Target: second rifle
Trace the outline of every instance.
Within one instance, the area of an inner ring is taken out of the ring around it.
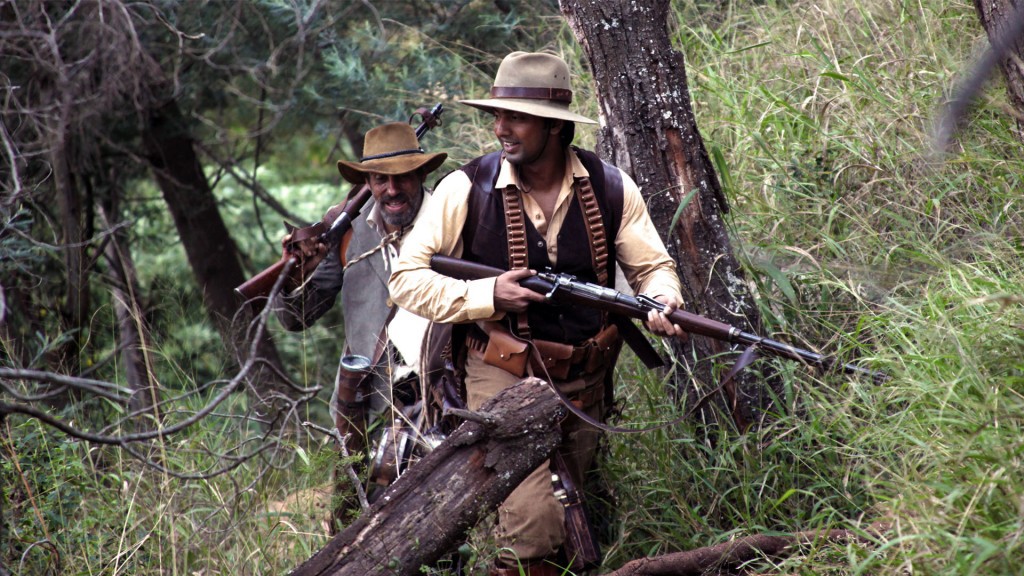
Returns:
[[[372,195],[369,185],[365,184],[352,194],[339,214],[333,220],[329,227],[323,222],[317,222],[307,227],[297,228],[285,224],[292,235],[291,245],[315,236],[331,250],[336,250],[346,232],[351,229],[352,221],[359,216],[361,210]],[[245,302],[255,303],[267,298],[285,267],[290,263],[294,265],[297,259],[290,254],[291,250],[286,246],[286,255],[274,264],[254,276],[234,289]],[[438,103],[428,111],[424,109],[418,110],[416,114],[422,116],[422,123],[415,129],[416,139],[420,139],[432,128],[438,125],[443,108],[442,104]]]

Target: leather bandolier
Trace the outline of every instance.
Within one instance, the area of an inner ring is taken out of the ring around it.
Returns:
[[[552,267],[547,255],[547,242],[522,212],[518,189],[511,187],[501,190],[493,189],[501,163],[500,151],[476,159],[462,168],[472,182],[467,220],[463,230],[463,258],[505,270],[527,266],[540,270]],[[621,221],[623,199],[621,175],[618,169],[602,162],[591,152],[574,150],[590,174],[590,178],[577,179],[574,185],[575,196],[561,229],[558,240],[558,262],[553,271],[570,274],[582,281],[611,285],[615,276],[615,240]],[[545,305],[531,305],[527,317],[532,339],[564,343],[580,343],[597,334],[607,324],[605,315],[600,311],[580,308],[572,311]]]

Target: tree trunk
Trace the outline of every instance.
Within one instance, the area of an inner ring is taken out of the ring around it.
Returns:
[[[248,309],[239,305],[233,289],[245,280],[235,245],[219,213],[214,196],[196,154],[192,139],[176,102],[170,101],[158,109],[151,110],[144,137],[149,162],[172,216],[197,282],[201,288],[205,307],[209,316],[220,334],[241,364],[248,354],[249,346],[247,335],[248,319],[239,317]],[[260,369],[251,392],[255,393],[260,413],[269,408],[275,394],[287,394],[287,384],[271,370]],[[283,374],[280,359],[270,335],[265,332],[257,348],[257,355]]]
[[[54,127],[55,141],[50,153],[57,207],[59,212],[62,234],[62,253],[66,271],[65,302],[61,308],[62,328],[72,334],[66,344],[59,348],[59,357],[53,359],[58,371],[66,370],[73,374],[81,373],[81,336],[84,330],[89,307],[88,290],[88,275],[85,269],[85,247],[83,229],[83,214],[81,197],[68,164],[69,163],[66,128],[62,125]]]
[[[732,251],[722,216],[728,206],[698,130],[689,98],[683,55],[672,48],[667,26],[669,0],[561,0],[560,5],[588,59],[596,85],[602,123],[599,135],[599,155],[633,175],[647,201],[650,214],[677,264],[687,310],[760,334],[761,319],[746,286],[743,273]],[[676,372],[676,392],[689,394],[691,403],[702,388],[705,392],[717,381],[712,372],[712,360],[728,348],[724,342],[692,335],[688,342],[672,339],[674,356],[689,367],[690,374]],[[751,404],[761,405],[767,396],[752,377],[741,377],[741,400],[736,408],[744,422],[751,419]],[[674,228],[671,223],[683,201],[687,201]]]
[[[480,410],[487,422],[465,422],[442,444],[403,474],[371,508],[315,555],[296,569],[291,576],[384,574],[406,576],[421,574],[421,567],[435,564],[464,541],[468,532],[482,517],[493,512],[528,474],[548,458],[562,438],[559,423],[563,410],[557,397],[547,384],[535,378],[529,378],[491,398]]]
[[[104,257],[107,264],[107,272],[118,329],[118,344],[125,381],[134,392],[130,402],[130,410],[135,411],[152,410],[158,403],[158,388],[149,353],[151,347],[148,339],[149,333],[141,303],[141,293],[125,232],[121,230],[112,231],[105,244]],[[113,219],[102,205],[99,209],[99,216],[105,230],[112,230],[112,224]],[[110,212],[118,214],[117,198],[112,198]],[[159,413],[152,416],[159,418]]]
[[[1020,20],[1024,18],[1024,5],[1016,0],[974,0],[974,4],[980,20],[988,35],[992,47],[998,54],[998,62],[1006,82],[1009,101],[1016,114],[1017,124],[1017,138],[1024,144],[1024,34],[1020,34]]]

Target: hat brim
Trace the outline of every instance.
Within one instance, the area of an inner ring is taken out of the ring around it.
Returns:
[[[570,111],[567,106],[562,106],[554,102],[543,100],[507,98],[494,98],[492,99],[466,100],[458,100],[459,103],[474,107],[489,112],[498,109],[520,112],[544,118],[549,118],[589,124],[598,124],[598,122]]]
[[[432,172],[442,165],[447,158],[447,153],[404,154],[390,158],[371,160],[364,162],[351,162],[343,160],[338,161],[338,170],[345,180],[354,184],[363,184],[366,179],[366,174],[371,172],[389,175],[394,175],[407,173],[423,168],[427,174]]]

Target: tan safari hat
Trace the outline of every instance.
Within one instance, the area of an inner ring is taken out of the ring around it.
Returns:
[[[422,167],[428,174],[439,167],[447,157],[446,153],[426,153],[420,146],[413,128],[407,123],[395,122],[376,127],[367,132],[364,138],[363,155],[359,162],[338,160],[339,173],[348,181],[354,184],[364,184],[366,173],[370,172],[393,175],[411,172]]]
[[[569,68],[565,61],[556,55],[544,53],[530,53],[518,51],[507,55],[500,64],[490,92],[491,99],[459,100],[464,104],[488,111],[499,109],[515,111],[541,117],[593,124],[598,122],[568,110],[572,97]]]

